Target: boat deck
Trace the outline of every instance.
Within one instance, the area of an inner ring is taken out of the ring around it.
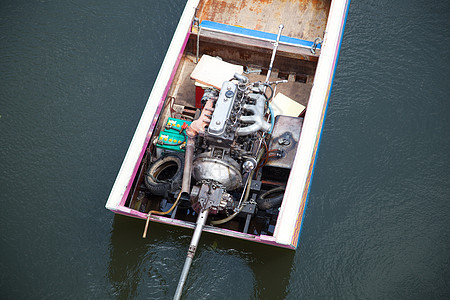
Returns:
[[[317,0],[313,1],[301,0],[286,0],[282,1],[262,0],[201,0],[199,6],[199,11],[197,15],[200,21],[207,20],[224,24],[238,26],[250,29],[272,33],[277,33],[279,24],[284,24],[283,35],[310,41],[314,41],[315,38],[319,37],[323,38],[331,2],[331,0]]]
[[[264,81],[270,61],[273,48],[272,41],[259,38],[259,32],[277,34],[280,24],[284,24],[283,36],[305,41],[313,42],[318,37],[323,38],[331,3],[331,0],[285,0],[281,1],[261,0],[200,0],[196,14],[200,21],[209,21],[215,24],[222,24],[245,28],[254,32],[236,34],[236,30],[232,28],[216,30],[206,27],[199,30],[194,26],[186,49],[182,58],[173,84],[168,95],[178,104],[186,106],[194,106],[195,100],[195,90],[194,81],[190,79],[190,75],[195,67],[195,54],[199,50],[199,58],[204,54],[221,58],[225,61],[244,66],[245,69],[253,67],[261,69],[261,73],[248,75],[251,82]],[[288,79],[288,83],[277,85],[277,91],[307,107],[320,49],[315,54],[308,47],[291,44],[291,45],[280,43],[274,64],[271,80]]]

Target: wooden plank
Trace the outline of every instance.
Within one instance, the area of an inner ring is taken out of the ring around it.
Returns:
[[[268,68],[270,61],[273,48],[259,48],[237,43],[229,42],[224,47],[222,42],[215,39],[202,36],[200,39],[200,53],[220,57],[226,61],[244,66],[251,65],[258,66],[264,68]],[[299,54],[288,53],[283,51],[278,50],[274,63],[274,68],[287,73],[305,74],[309,77],[314,75],[318,57],[310,57]],[[196,53],[196,36],[191,35],[190,41],[187,46],[188,52],[192,53]]]
[[[264,40],[255,39],[251,37],[241,36],[237,36],[225,33],[213,31],[209,31],[208,29],[202,29],[200,34],[201,38],[207,38],[212,39],[217,41],[215,42],[226,44],[227,46],[231,46],[242,47],[250,50],[256,48],[261,49],[265,49],[271,52],[274,46],[269,42]],[[315,54],[312,54],[310,50],[302,47],[291,45],[283,44],[279,43],[278,51],[281,55],[283,53],[289,57],[294,57],[305,60],[309,61],[313,61],[317,62],[321,50],[317,49]]]

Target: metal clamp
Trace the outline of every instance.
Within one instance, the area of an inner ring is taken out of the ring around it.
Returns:
[[[313,45],[311,46],[311,50],[310,48],[312,54],[316,54],[316,48],[320,45],[322,44],[323,40],[319,37],[317,37],[314,41]]]
[[[196,26],[197,28],[197,33],[196,50],[196,63],[198,63],[199,59],[199,51],[200,35],[202,27],[201,27],[200,23],[199,18],[195,17],[193,21],[193,26]]]

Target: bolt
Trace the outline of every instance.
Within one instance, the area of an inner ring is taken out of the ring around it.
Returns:
[[[282,145],[289,145],[290,143],[290,141],[288,139],[284,138],[280,138],[278,141],[279,144]]]

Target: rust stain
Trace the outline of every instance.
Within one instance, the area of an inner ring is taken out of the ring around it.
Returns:
[[[323,1],[316,0],[312,0],[311,2],[314,7],[317,7],[321,5]]]
[[[273,2],[273,0],[253,0],[252,2],[256,4],[256,3],[263,4],[272,4]]]
[[[277,11],[276,13],[275,11],[274,17],[278,19],[281,19],[281,12]]]
[[[261,20],[258,20],[257,25],[256,23],[255,30],[257,30],[262,31],[263,29],[263,25],[261,24]]]
[[[286,26],[282,34],[294,37],[308,39],[312,39],[323,34],[330,6],[331,0],[225,0],[200,0],[198,15],[201,20],[207,20],[237,26],[241,26],[246,28],[276,33],[279,24],[282,23]]]
[[[241,0],[240,10],[241,8],[241,10],[246,7],[247,3],[247,1],[245,0]]]

